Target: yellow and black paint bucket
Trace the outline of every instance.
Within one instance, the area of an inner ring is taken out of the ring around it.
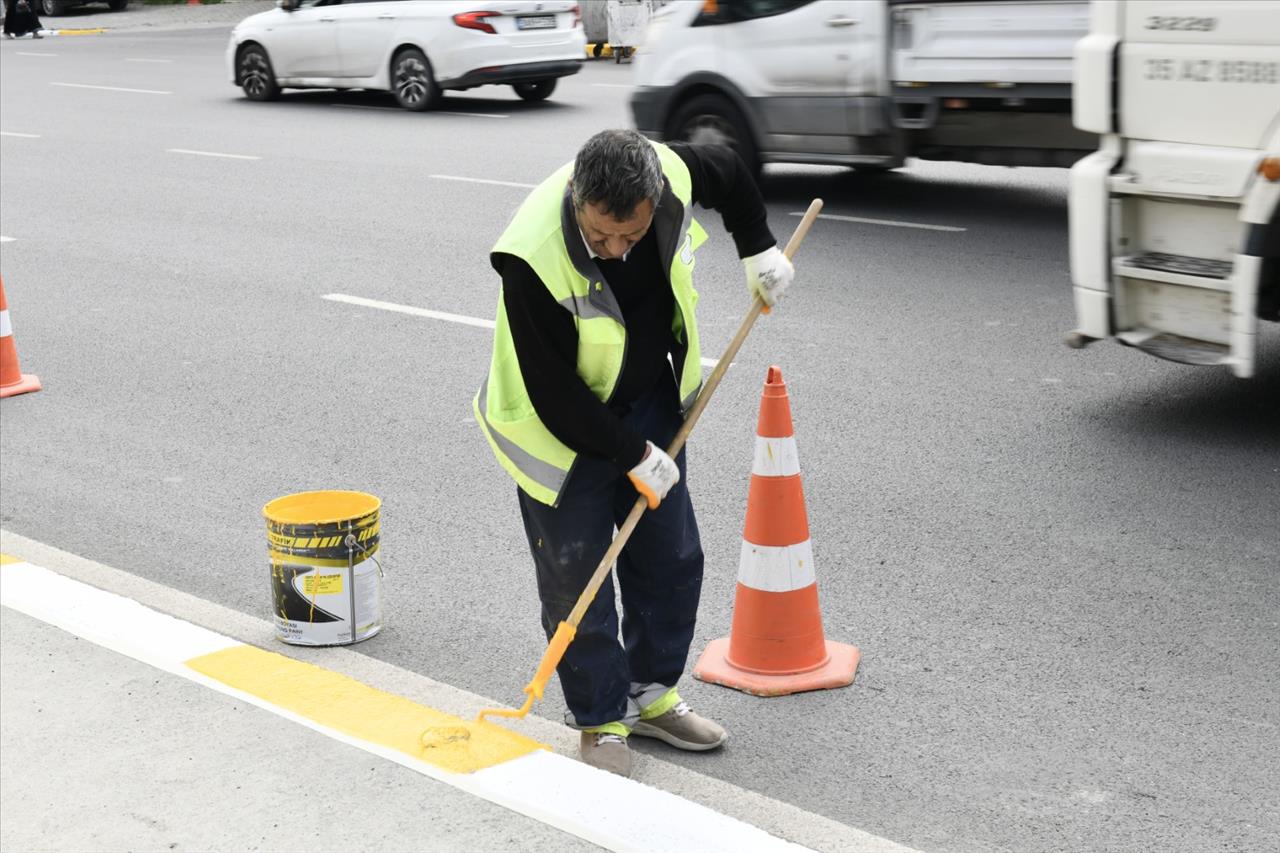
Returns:
[[[380,558],[380,499],[362,492],[333,490],[296,493],[271,500],[263,509],[267,524],[274,620],[278,639],[286,643],[310,646],[348,645],[374,636],[381,628],[382,572]]]

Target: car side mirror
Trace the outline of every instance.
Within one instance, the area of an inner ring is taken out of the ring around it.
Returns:
[[[286,12],[293,12],[298,6],[298,0],[277,0],[276,6]]]

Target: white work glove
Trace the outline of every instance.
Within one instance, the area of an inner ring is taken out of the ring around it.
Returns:
[[[776,245],[763,252],[743,259],[749,290],[753,296],[759,296],[766,306],[766,311],[777,303],[794,278],[794,266],[782,251]]]
[[[676,463],[668,454],[651,442],[646,442],[647,447],[645,455],[640,462],[628,472],[628,476],[638,492],[646,498],[649,510],[655,509],[680,479],[679,471]]]

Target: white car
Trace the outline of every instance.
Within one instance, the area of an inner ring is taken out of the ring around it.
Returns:
[[[542,101],[552,94],[560,77],[577,73],[585,60],[585,38],[578,5],[572,0],[504,0],[494,3],[445,0],[281,0],[276,9],[250,16],[233,29],[226,56],[231,79],[252,100],[272,100],[285,88],[371,89],[391,92],[403,108],[423,111],[438,104],[443,90],[460,90],[488,84],[509,84],[524,100]]]

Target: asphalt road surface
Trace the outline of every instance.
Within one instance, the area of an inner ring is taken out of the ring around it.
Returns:
[[[1280,335],[1265,329],[1256,379],[1166,363],[1110,343],[1072,352],[1060,342],[1073,323],[1066,255],[1066,171],[916,163],[893,175],[771,166],[763,181],[774,232],[784,240],[813,196],[828,205],[797,257],[798,281],[782,307],[757,325],[690,443],[690,477],[708,563],[694,656],[729,627],[760,387],[769,364],[780,364],[791,393],[827,636],[863,649],[856,683],[848,688],[767,700],[688,680],[685,697],[732,732],[726,749],[688,756],[646,742],[635,747],[902,844],[933,851],[1261,851],[1280,840]],[[3,43],[0,227],[4,279],[23,368],[42,377],[46,390],[3,402],[0,510],[4,528],[259,617],[270,610],[262,505],[275,496],[311,488],[358,488],[382,497],[388,582],[385,631],[358,652],[514,704],[545,646],[514,491],[471,420],[470,400],[487,367],[491,333],[475,325],[323,299],[335,293],[488,321],[498,294],[486,253],[525,193],[600,128],[628,125],[629,66],[593,62],[540,105],[493,86],[449,97],[440,113],[408,114],[377,93],[294,93],[273,104],[249,103],[226,79],[226,27]],[[713,238],[699,254],[700,319],[708,358],[726,345],[747,307],[742,268],[715,212],[700,215]],[[564,710],[554,685],[536,713],[557,720]]]

